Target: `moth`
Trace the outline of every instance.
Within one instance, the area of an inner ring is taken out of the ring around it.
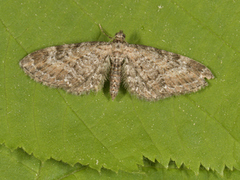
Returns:
[[[87,93],[91,91],[99,91],[103,86],[106,79],[109,78],[110,84],[110,93],[113,101],[118,93],[120,87],[120,83],[123,82],[123,84],[130,94],[136,95],[138,98],[145,99],[149,101],[154,101],[175,95],[185,94],[186,93],[195,92],[208,85],[205,79],[213,79],[214,75],[206,66],[187,57],[148,46],[133,44],[128,44],[125,40],[125,34],[120,30],[115,36],[111,42],[84,42],[76,44],[68,44],[57,46],[48,47],[34,52],[28,55],[21,60],[19,64],[26,74],[36,81],[48,86],[63,89],[70,93],[79,95]]]

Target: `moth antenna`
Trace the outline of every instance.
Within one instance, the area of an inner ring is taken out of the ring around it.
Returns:
[[[109,38],[109,39],[113,40],[115,39],[106,34],[100,24],[99,23],[99,27],[103,34]]]

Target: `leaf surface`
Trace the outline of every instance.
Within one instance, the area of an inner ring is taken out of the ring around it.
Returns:
[[[33,155],[42,162],[51,158],[73,165],[79,163],[86,165],[93,169],[99,170],[103,167],[115,171],[119,170],[130,172],[140,171],[138,165],[143,165],[142,157],[144,156],[153,161],[158,160],[166,169],[171,158],[179,168],[183,164],[198,175],[200,164],[207,169],[211,168],[218,173],[222,174],[226,166],[231,169],[240,167],[239,100],[239,86],[240,70],[239,51],[240,47],[238,39],[240,26],[238,16],[240,2],[230,1],[211,2],[207,1],[149,1],[145,3],[138,1],[123,1],[119,2],[105,1],[62,1],[57,3],[53,1],[9,1],[0,1],[0,90],[0,141],[12,150],[21,147],[28,153]],[[25,75],[18,64],[21,59],[29,53],[49,46],[90,41],[109,41],[101,32],[97,24],[101,24],[105,31],[112,36],[120,30],[124,31],[128,43],[147,45],[184,55],[196,60],[210,68],[216,78],[209,81],[209,86],[199,92],[187,95],[173,97],[155,102],[148,102],[131,97],[127,91],[122,87],[115,101],[111,101],[108,81],[100,93],[81,96],[71,95],[62,90],[50,88],[35,82]]]

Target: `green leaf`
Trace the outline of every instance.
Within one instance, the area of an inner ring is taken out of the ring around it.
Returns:
[[[212,171],[208,171],[202,167],[200,168],[198,176],[195,176],[194,172],[188,169],[184,166],[181,166],[181,168],[177,168],[174,162],[170,162],[167,170],[162,165],[157,162],[152,162],[147,159],[144,159],[144,166],[139,167],[140,172],[132,173],[121,171],[116,173],[110,170],[102,168],[100,173],[97,171],[88,167],[89,166],[83,166],[77,163],[73,167],[65,163],[50,159],[44,162],[40,161],[31,155],[29,155],[22,150],[21,149],[17,149],[12,152],[7,148],[3,145],[0,145],[0,156],[1,160],[0,162],[1,170],[0,168],[1,179],[37,179],[41,180],[52,179],[74,180],[79,179],[127,179],[131,180],[134,179],[162,179],[200,179],[208,179],[212,180],[219,179],[239,179],[240,172],[236,170],[231,171],[228,169],[224,169],[224,176],[222,177]]]
[[[177,1],[149,1],[145,2],[137,1],[85,1],[79,0],[71,1],[0,1],[0,129],[0,141],[12,150],[21,147],[29,154],[33,154],[41,163],[51,158],[65,162],[66,166],[80,163],[98,171],[103,167],[114,171],[139,172],[139,165],[143,165],[142,156],[152,161],[156,160],[167,169],[170,159],[175,161],[177,168],[183,165],[198,175],[200,165],[222,175],[225,167],[240,169],[239,99],[240,61],[238,36],[240,27],[238,15],[240,5],[238,1],[208,1],[204,0],[190,1],[183,0]],[[113,102],[110,98],[109,89],[109,82],[106,82],[104,89],[96,94],[77,96],[69,94],[62,90],[47,87],[35,82],[25,75],[18,64],[21,59],[29,53],[48,46],[89,41],[109,41],[101,32],[97,24],[101,24],[105,31],[112,36],[117,32],[122,29],[127,36],[126,40],[130,43],[142,44],[181,54],[197,60],[210,68],[216,78],[209,81],[209,87],[196,93],[166,99],[155,102],[148,102],[134,98],[122,87],[118,96]]]

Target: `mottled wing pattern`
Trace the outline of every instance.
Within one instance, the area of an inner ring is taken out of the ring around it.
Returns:
[[[74,94],[81,94],[86,93],[90,91],[97,91],[102,88],[110,67],[110,62],[109,55],[111,51],[111,45],[106,42],[84,42],[84,43],[64,45],[60,46],[49,47],[32,53],[27,56],[20,61],[20,65],[23,69],[30,77],[36,81],[52,87],[57,87],[65,89],[65,90]]]
[[[211,72],[208,68],[201,64],[187,57],[183,56],[173,53],[151,47],[139,45],[129,44],[124,51],[126,58],[122,68],[123,80],[126,87],[130,93],[134,94],[140,98],[151,100],[156,100],[168,97],[174,95],[184,94],[191,92],[195,92],[201,89],[203,87],[208,85],[204,78],[210,79],[215,78]]]

